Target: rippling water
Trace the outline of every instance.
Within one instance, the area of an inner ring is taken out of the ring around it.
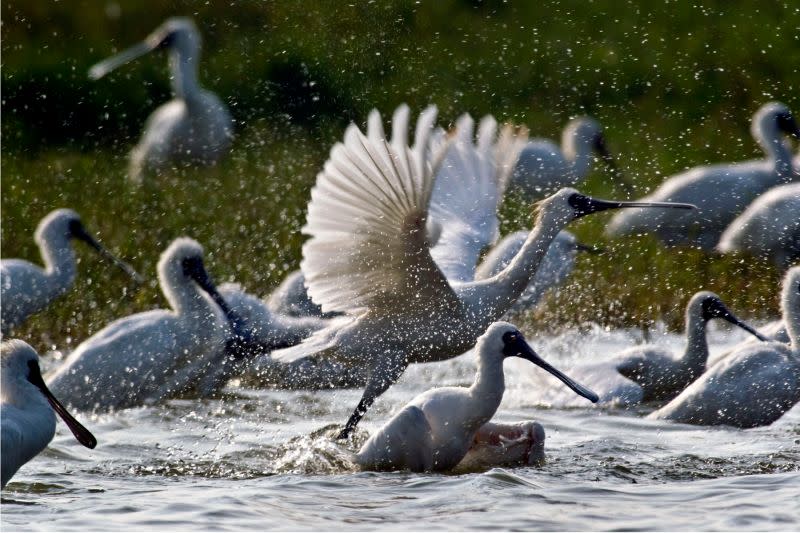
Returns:
[[[200,401],[173,401],[167,405],[122,411],[108,416],[80,417],[97,435],[100,445],[92,451],[80,447],[61,423],[51,448],[21,469],[3,493],[2,524],[4,529],[46,530],[369,529],[654,529],[797,530],[800,524],[800,406],[769,427],[745,431],[729,428],[704,428],[641,419],[642,412],[588,408],[554,409],[535,401],[541,371],[524,361],[507,361],[507,392],[497,416],[502,421],[538,420],[546,427],[546,465],[463,474],[358,473],[350,461],[350,451],[324,437],[331,424],[343,423],[358,400],[361,391],[292,392],[231,387],[224,398]],[[471,353],[449,362],[414,366],[370,411],[357,438],[362,439],[415,394],[437,385],[469,384],[475,372]],[[530,341],[541,355],[566,369],[580,362],[602,360],[637,341],[637,333],[598,330]],[[712,354],[744,338],[738,331],[710,331]],[[680,350],[682,342],[678,336],[656,333],[658,342]]]

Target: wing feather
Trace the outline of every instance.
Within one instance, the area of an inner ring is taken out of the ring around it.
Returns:
[[[433,186],[433,168],[422,158],[427,152],[435,112],[426,111],[425,128],[417,129],[415,149],[395,144],[396,139],[408,139],[399,130],[400,125],[408,126],[408,110],[399,108],[393,120],[393,137],[391,143],[379,135],[383,130],[379,115],[372,113],[368,121],[369,128],[366,137],[354,124],[347,128],[343,142],[334,146],[312,192],[304,232],[311,237],[304,245],[301,265],[310,297],[326,312],[344,312],[350,315],[377,308],[406,309],[411,300],[431,311],[461,305],[447,281],[431,257],[426,228],[429,204]]]
[[[497,239],[499,228],[497,213],[500,197],[498,178],[493,151],[493,141],[496,134],[496,122],[490,117],[482,120],[477,143],[473,142],[474,120],[466,113],[458,119],[452,142],[438,173],[431,201],[431,217],[441,228],[440,236],[431,253],[437,263],[450,281],[472,281],[481,251]]]

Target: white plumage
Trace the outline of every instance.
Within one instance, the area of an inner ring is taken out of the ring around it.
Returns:
[[[56,420],[55,414],[58,413],[80,443],[89,448],[93,448],[97,445],[94,436],[70,415],[48,389],[43,380],[40,372],[38,355],[34,349],[21,340],[11,340],[0,343],[0,361],[2,385],[0,392],[0,413],[2,460],[2,475],[1,486],[4,487],[19,468],[41,452],[54,437]]]
[[[650,414],[648,418],[672,420],[685,423],[703,425],[728,425],[747,428],[771,424],[800,401],[800,265],[789,269],[784,278],[781,298],[783,315],[789,335],[790,343],[770,342],[756,344],[746,343],[717,363],[664,407]]]
[[[607,150],[602,128],[598,122],[589,117],[579,117],[570,121],[563,130],[561,147],[547,139],[535,138],[527,142],[518,155],[512,177],[512,185],[522,192],[526,199],[530,201],[542,199],[552,194],[562,187],[576,187],[583,181],[590,171],[594,162],[594,153],[598,154],[613,171],[616,179],[631,193],[631,188],[619,172],[613,158]]]
[[[214,287],[203,265],[203,249],[195,240],[179,237],[162,253],[158,266],[160,286],[172,309],[149,311],[132,315],[113,322],[78,346],[48,378],[48,385],[64,402],[82,410],[98,410],[119,409],[158,401],[192,391],[200,395],[209,394],[225,383],[227,376],[220,373],[229,367],[225,364],[227,343],[233,338],[233,315]]]
[[[346,437],[377,396],[381,394],[400,376],[409,363],[442,360],[458,355],[470,348],[489,325],[505,313],[528,284],[553,238],[567,223],[583,215],[610,208],[646,205],[605,202],[587,197],[567,188],[540,203],[536,226],[511,264],[502,273],[485,280],[450,283],[432,258],[428,226],[429,205],[441,152],[433,155],[434,166],[428,164],[427,148],[433,121],[427,118],[424,127],[418,126],[413,150],[394,141],[399,134],[393,134],[392,144],[374,135],[368,139],[353,124],[346,130],[344,142],[334,146],[311,194],[305,231],[311,237],[304,245],[301,265],[310,297],[326,312],[341,312],[346,314],[296,347],[272,352],[276,360],[289,361],[312,355],[368,368],[370,377],[364,395],[341,435]]]
[[[751,129],[753,136],[766,154],[766,159],[738,163],[701,166],[690,169],[668,179],[656,190],[641,200],[648,201],[672,201],[697,203],[697,212],[685,213],[665,212],[653,213],[642,210],[633,210],[616,214],[606,229],[607,234],[613,236],[629,235],[641,233],[653,233],[667,244],[682,244],[697,245],[711,251],[717,244],[724,230],[754,199],[772,187],[798,180],[800,174],[792,170],[792,156],[784,141],[784,134],[791,134],[800,138],[800,129],[788,108],[781,103],[773,102],[761,107],[754,116]]]
[[[800,257],[800,183],[793,183],[772,188],[752,202],[741,215],[734,219],[723,233],[717,246],[717,250],[723,253],[742,251],[758,256],[769,258],[780,268],[787,268]]]
[[[143,281],[132,268],[115,257],[88,234],[76,212],[70,209],[58,209],[48,214],[39,224],[35,233],[35,240],[38,246],[45,266],[44,269],[27,261],[16,259],[5,259],[0,262],[0,322],[3,334],[8,335],[13,328],[20,325],[31,315],[44,309],[55,299],[67,292],[73,285],[76,275],[76,257],[70,241],[74,238],[81,240],[93,247],[96,251],[122,269],[138,282]]]
[[[506,358],[514,356],[526,359],[544,368],[558,377],[575,392],[592,401],[598,400],[594,394],[553,368],[535,354],[516,327],[504,322],[495,322],[477,342],[476,351],[478,368],[474,382],[470,387],[451,387],[432,389],[416,397],[371,436],[356,455],[356,461],[363,469],[378,470],[444,471],[455,468],[475,445],[485,446],[494,439],[500,449],[492,459],[501,465],[511,458],[504,457],[501,440],[505,432],[520,437],[518,427],[495,424],[487,426],[501,403],[505,389],[503,363]],[[543,447],[543,429],[538,434]],[[520,460],[519,454],[515,452],[513,460]],[[532,434],[529,439],[536,439],[538,435]],[[477,462],[477,457],[473,457],[471,462]]]
[[[509,315],[531,309],[537,305],[546,292],[556,289],[568,278],[574,267],[578,251],[599,252],[594,249],[579,243],[569,231],[560,231],[549,247],[540,266],[524,291],[508,311]],[[528,235],[527,231],[517,231],[506,236],[488,252],[476,270],[475,278],[480,280],[494,276],[505,268],[513,259],[522,247]]]
[[[201,87],[198,80],[198,69],[201,41],[199,33],[191,18],[175,17],[167,20],[141,43],[95,65],[90,71],[90,78],[98,79],[120,66],[149,52],[161,48],[167,48],[170,52],[171,81],[175,98],[155,110],[146,121],[141,139],[131,153],[129,175],[135,182],[140,182],[145,172],[159,172],[178,164],[212,165],[228,153],[233,137],[233,120],[225,104],[213,93]]]

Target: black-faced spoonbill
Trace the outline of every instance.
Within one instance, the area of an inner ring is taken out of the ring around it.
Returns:
[[[476,443],[481,444],[491,439],[490,433],[500,436],[506,431],[516,433],[516,427],[494,424],[487,426],[500,405],[505,389],[503,362],[507,357],[520,357],[540,366],[558,378],[577,394],[593,402],[597,402],[597,396],[544,361],[532,350],[516,327],[506,322],[496,322],[476,341],[477,371],[473,384],[469,387],[449,387],[432,389],[416,397],[373,434],[356,455],[356,462],[364,469],[375,470],[447,471],[456,467]]]
[[[69,240],[77,239],[87,243],[101,255],[123,270],[138,283],[143,283],[142,278],[128,265],[117,258],[88,233],[76,212],[70,209],[58,209],[48,214],[39,224],[35,233],[35,238],[45,265],[44,269],[27,261],[16,259],[5,259],[0,262],[0,322],[3,334],[7,335],[15,327],[21,324],[31,315],[47,307],[53,300],[67,292],[73,284],[76,276],[76,257]]]
[[[236,329],[238,319],[218,293],[203,265],[203,248],[195,241],[185,237],[174,240],[161,255],[158,265],[158,275],[161,289],[171,306],[171,310],[153,310],[132,315],[115,321],[79,345],[47,378],[48,386],[67,404],[82,410],[101,410],[118,409],[150,403],[194,391],[201,396],[215,392],[205,387],[224,385],[226,376],[218,376],[226,359],[225,353]]]
[[[55,435],[56,413],[60,416],[80,443],[89,448],[94,448],[97,442],[94,436],[82,425],[72,417],[46,386],[40,372],[38,355],[34,349],[21,340],[10,340],[0,343],[0,360],[2,383],[0,407],[1,442],[2,452],[2,487],[4,487],[21,466],[29,461],[43,450]]]
[[[573,270],[578,252],[601,253],[599,249],[579,243],[573,234],[564,230],[559,233],[549,246],[546,254],[535,274],[522,294],[507,312],[508,315],[521,312],[535,307],[546,292],[557,287],[563,283]],[[522,247],[528,235],[528,231],[517,231],[505,237],[487,253],[477,269],[475,278],[480,280],[492,277],[504,269],[513,259]]]
[[[249,342],[252,347],[262,351],[268,352],[276,349],[290,347],[300,342],[314,332],[325,327],[326,323],[324,319],[313,317],[298,317],[280,314],[271,310],[265,302],[256,296],[247,293],[241,285],[234,283],[226,283],[219,286],[219,292],[225,301],[241,321],[242,327],[249,332]]]
[[[664,407],[650,414],[647,418],[672,420],[678,422],[701,425],[728,425],[743,428],[749,428],[771,424],[800,401],[800,265],[788,270],[784,278],[782,292],[782,310],[791,343],[770,342],[754,344],[744,344],[712,367]]]
[[[743,251],[753,255],[771,259],[780,268],[787,268],[800,258],[800,183],[793,183],[772,188],[752,202],[741,215],[734,219],[723,233],[717,246],[717,250],[723,253]]]
[[[422,148],[397,150],[384,139],[366,138],[354,124],[346,129],[344,143],[336,143],[312,191],[304,232],[312,237],[304,245],[301,265],[311,299],[322,306],[323,312],[338,311],[347,314],[297,346],[272,353],[276,360],[289,361],[312,355],[366,368],[370,376],[362,398],[339,437],[346,438],[377,397],[396,381],[410,363],[445,360],[466,352],[491,323],[500,318],[527,286],[555,236],[568,222],[595,212],[624,207],[645,207],[692,208],[686,204],[611,202],[588,197],[573,189],[564,189],[539,203],[535,226],[519,253],[507,268],[491,279],[451,283],[432,259],[428,220],[430,200],[438,165],[428,165],[425,148],[432,129],[418,127],[414,143]],[[441,161],[441,152],[433,161]]]
[[[267,305],[271,311],[287,316],[300,317],[306,317],[331,318],[334,314],[327,314],[322,313],[321,307],[313,302],[308,295],[305,285],[305,279],[301,270],[297,270],[288,274],[284,280],[270,295],[267,300]]]
[[[607,234],[613,236],[653,233],[664,242],[671,245],[682,244],[695,245],[711,251],[717,244],[723,231],[752,201],[772,187],[800,179],[800,174],[793,171],[790,151],[784,140],[784,135],[793,135],[800,138],[800,128],[788,108],[781,103],[773,102],[761,107],[754,115],[751,128],[752,134],[767,156],[765,160],[755,160],[737,163],[701,166],[690,169],[668,179],[657,190],[641,199],[645,201],[672,201],[697,203],[697,212],[679,214],[662,212],[655,214],[641,210],[632,210],[615,215],[606,229]]]
[[[529,201],[539,200],[550,195],[562,187],[574,187],[581,183],[591,170],[594,160],[594,154],[599,155],[613,173],[614,177],[626,190],[629,195],[633,190],[630,184],[623,177],[607,148],[602,128],[598,122],[588,117],[579,117],[570,121],[563,130],[561,147],[547,139],[537,138],[529,140],[519,154],[512,176],[512,185],[519,189]]]
[[[201,87],[198,80],[198,66],[200,57],[201,37],[195,25],[190,18],[176,17],[168,19],[142,42],[93,66],[89,72],[90,78],[97,80],[118,67],[151,51],[163,48],[170,51],[170,78],[175,98],[155,110],[146,121],[141,139],[131,153],[129,175],[135,182],[140,182],[144,172],[158,172],[180,163],[212,166],[229,151],[233,137],[233,120],[225,104],[213,93]]]

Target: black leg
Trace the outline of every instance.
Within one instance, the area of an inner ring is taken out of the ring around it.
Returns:
[[[380,365],[371,372],[364,392],[358,405],[348,420],[345,426],[337,437],[337,440],[343,439],[347,439],[358,424],[361,419],[377,398],[399,379],[408,364],[406,361],[399,362],[395,361],[390,363]]]

